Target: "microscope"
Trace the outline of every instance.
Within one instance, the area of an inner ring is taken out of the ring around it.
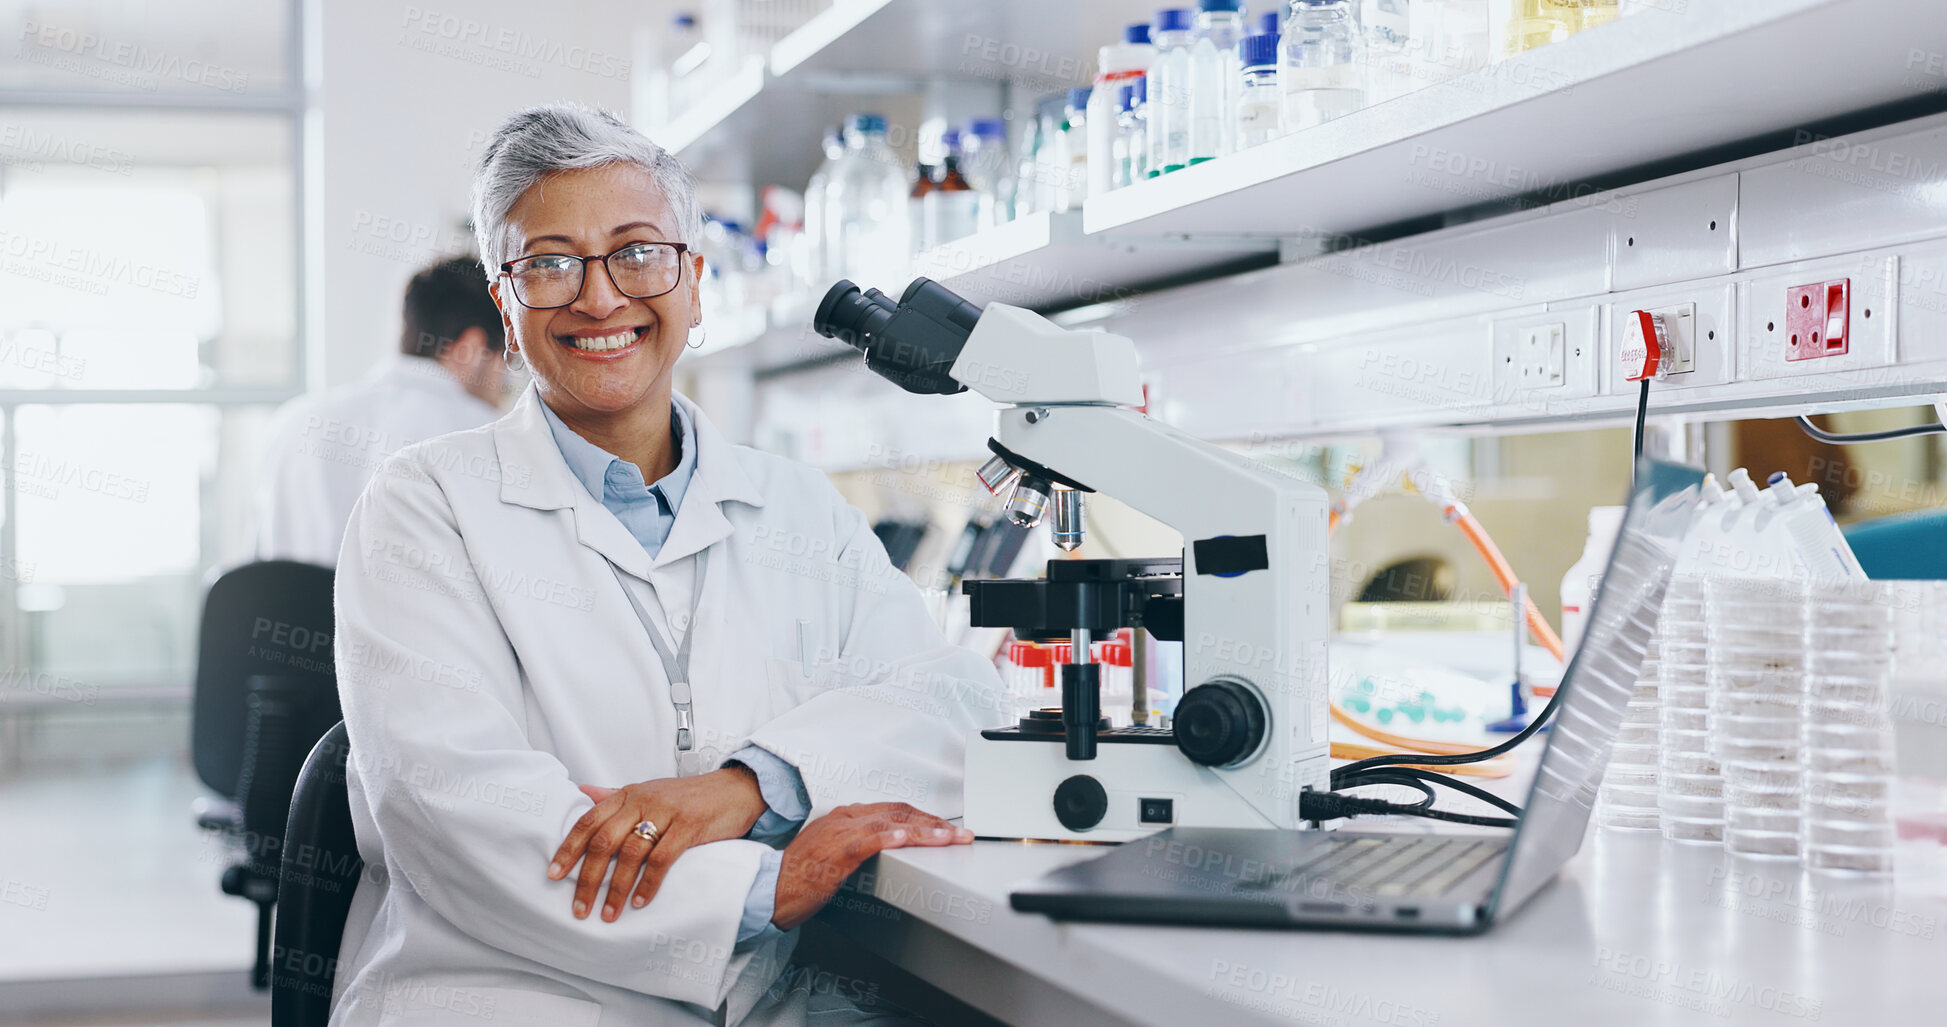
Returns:
[[[970,389],[1003,406],[979,476],[1015,523],[1031,528],[1051,513],[1055,545],[1070,552],[1082,544],[1085,496],[1103,492],[1182,533],[1182,555],[1155,559],[1051,559],[1044,579],[963,581],[974,626],[1010,628],[1021,640],[1071,640],[1074,661],[1061,668],[1061,710],[1034,710],[1017,725],[979,731],[967,750],[964,824],[981,837],[1119,842],[1174,826],[1297,828],[1300,792],[1328,788],[1328,498],[1322,489],[1169,427],[1138,410],[1145,402],[1133,342],[1099,330],[1067,330],[1025,309],[1000,303],[978,307],[922,277],[898,300],[842,280],[828,291],[814,314],[814,329],[864,352],[865,366],[911,393],[948,395]],[[1091,661],[1091,642],[1126,626],[1182,644],[1184,693],[1169,730],[1143,725],[1113,728],[1100,712],[1100,667]]]

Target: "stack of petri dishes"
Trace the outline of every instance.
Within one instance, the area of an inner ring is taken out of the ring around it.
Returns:
[[[1708,642],[1709,720],[1713,745],[1723,773],[1726,849],[1739,854],[1797,858],[1802,826],[1803,765],[1800,758],[1806,654],[1805,585],[1796,581],[1744,578],[1713,578],[1706,583],[1705,622]]]
[[[1659,828],[1659,637],[1652,633],[1636,685],[1632,692],[1598,792],[1595,815],[1599,825],[1621,829],[1652,830]]]
[[[1896,635],[1893,673],[1888,704],[1896,755],[1895,816],[1899,838],[1934,844],[1908,848],[1900,855],[1916,861],[1915,872],[1947,880],[1947,746],[1940,745],[1941,711],[1947,709],[1947,581],[1894,580],[1881,583],[1894,602]]]
[[[1802,850],[1807,864],[1815,868],[1883,872],[1893,870],[1895,835],[1893,811],[1895,769],[1893,732],[1888,705],[1888,690],[1894,669],[1895,611],[1890,592],[1869,582],[1814,586],[1807,596],[1807,632],[1806,715],[1803,734],[1804,781]]]
[[[1673,841],[1721,842],[1725,820],[1722,778],[1719,763],[1710,748],[1704,584],[1700,576],[1680,575],[1671,581],[1659,618],[1657,700],[1659,707],[1659,817],[1662,834]]]

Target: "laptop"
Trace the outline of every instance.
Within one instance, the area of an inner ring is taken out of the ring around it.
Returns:
[[[1642,459],[1638,464],[1630,502],[1580,648],[1566,671],[1538,770],[1515,828],[1469,833],[1384,833],[1368,831],[1175,828],[1121,846],[1104,856],[1055,871],[1012,893],[1012,908],[1067,920],[1300,928],[1362,928],[1427,933],[1477,934],[1526,903],[1580,849],[1607,759],[1634,688],[1652,628],[1699,496],[1703,472],[1677,464]]]

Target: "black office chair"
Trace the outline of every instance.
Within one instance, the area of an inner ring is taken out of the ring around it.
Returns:
[[[248,899],[258,906],[257,946],[251,981],[256,988],[268,988],[272,910],[276,900],[286,820],[298,772],[313,744],[341,717],[332,658],[332,569],[287,560],[247,564],[221,575],[208,591],[201,625],[192,722],[192,756],[200,779],[236,807],[228,816],[199,813],[199,824],[222,831],[241,845],[241,860],[223,870],[222,891]]]
[[[365,866],[357,850],[346,785],[350,743],[342,721],[324,735],[303,765],[293,796],[286,828],[272,964],[272,1027],[323,1027],[328,1023],[340,942],[353,893]]]

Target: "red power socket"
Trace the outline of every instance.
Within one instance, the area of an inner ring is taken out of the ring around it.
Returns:
[[[1788,337],[1787,361],[1794,361],[1847,354],[1849,339],[1849,278],[1787,288],[1787,308],[1784,321]]]

